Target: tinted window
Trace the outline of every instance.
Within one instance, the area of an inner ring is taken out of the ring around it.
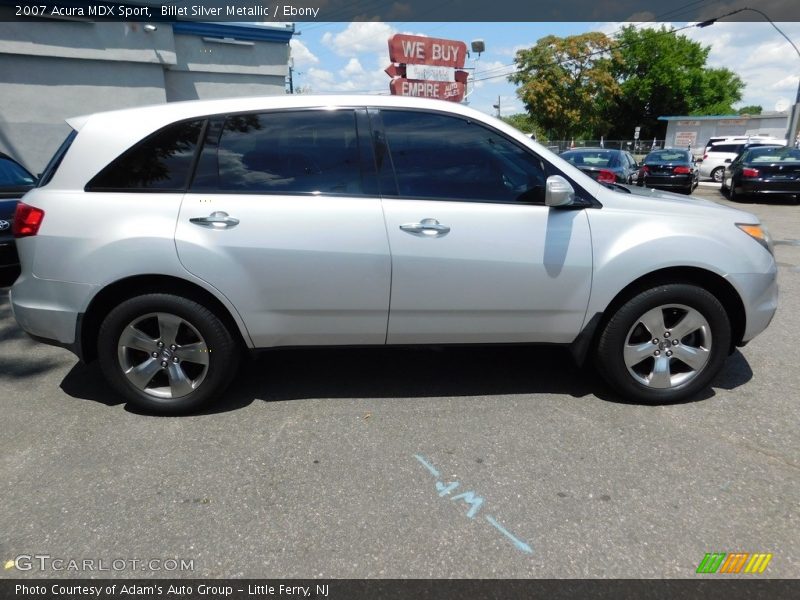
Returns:
[[[149,136],[116,159],[91,180],[86,187],[87,191],[113,190],[118,191],[181,191],[185,189],[192,165],[199,138],[203,128],[204,119],[172,124]]]
[[[560,156],[572,164],[577,166],[606,167],[612,168],[619,166],[617,153],[613,151],[605,151],[576,150],[565,152]]]
[[[211,127],[192,188],[197,191],[209,191],[263,193],[362,194],[362,187],[355,113],[350,110],[331,111],[316,110],[312,111],[276,112],[228,117],[218,129]]]
[[[0,187],[19,187],[32,186],[36,183],[32,175],[19,165],[13,161],[7,158],[0,157]]]
[[[652,163],[655,162],[691,162],[691,156],[687,151],[671,150],[662,150],[660,151],[652,152],[647,155],[644,162]]]
[[[546,177],[545,166],[539,158],[491,130],[462,118],[422,112],[385,110],[381,112],[387,142],[393,163],[401,196],[442,199],[497,201],[526,201],[543,202]]]
[[[794,148],[784,147],[758,147],[747,151],[743,156],[743,162],[752,164],[759,163],[772,164],[776,163],[789,164],[787,163],[796,164],[800,163],[800,150]]]
[[[709,152],[716,152],[737,153],[741,152],[744,147],[744,144],[717,144],[708,149]]]

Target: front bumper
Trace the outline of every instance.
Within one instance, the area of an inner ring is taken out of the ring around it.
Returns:
[[[87,284],[41,279],[27,273],[20,276],[10,290],[9,295],[12,312],[20,327],[32,337],[39,341],[67,348],[80,357],[79,337],[78,333],[80,318],[94,293],[97,286]]]
[[[773,264],[772,269],[767,273],[729,274],[727,278],[740,294],[744,305],[746,316],[746,324],[742,342],[748,342],[765,330],[770,323],[777,309],[778,301],[777,267]]]

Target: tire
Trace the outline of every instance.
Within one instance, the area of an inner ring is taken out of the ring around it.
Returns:
[[[686,188],[681,191],[686,195],[691,195],[694,189],[693,185],[691,184]]]
[[[736,181],[732,180],[728,195],[729,200],[732,202],[742,202],[746,200],[746,198],[743,194],[736,192]]]
[[[639,293],[623,304],[609,319],[602,330],[596,349],[596,363],[601,374],[615,390],[627,399],[650,404],[677,402],[691,397],[706,388],[721,369],[731,346],[731,327],[727,313],[716,297],[706,290],[691,284],[676,283],[657,286]]]
[[[724,167],[718,167],[711,171],[711,177],[713,181],[718,183],[721,182],[724,176]]]
[[[101,370],[111,386],[138,409],[157,414],[181,414],[195,411],[219,395],[233,381],[239,362],[238,347],[231,333],[218,316],[201,304],[180,296],[154,293],[132,298],[121,303],[108,314],[101,325],[98,336],[98,353]]]

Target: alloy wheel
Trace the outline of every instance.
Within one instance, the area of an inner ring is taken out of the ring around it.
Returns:
[[[122,329],[117,346],[119,364],[124,375],[131,384],[144,393],[157,399],[174,399],[188,395],[200,386],[207,374],[210,360],[207,344],[196,328],[186,320],[176,315],[163,312],[155,312],[138,317]]]
[[[641,384],[649,388],[668,389],[684,384],[695,378],[707,366],[711,353],[712,341],[711,328],[707,320],[698,310],[682,304],[667,304],[648,310],[637,320],[627,333],[623,353],[624,362],[630,375]]]

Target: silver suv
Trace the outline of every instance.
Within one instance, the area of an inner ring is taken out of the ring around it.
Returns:
[[[73,130],[46,170],[39,186],[25,196],[13,220],[23,271],[10,293],[13,311],[20,326],[37,339],[69,348],[83,360],[97,359],[112,388],[140,408],[163,413],[188,412],[217,397],[233,381],[242,353],[279,346],[536,343],[568,346],[580,364],[589,356],[619,395],[643,402],[673,402],[707,388],[730,352],[766,329],[777,307],[776,267],[769,235],[754,215],[674,194],[599,184],[519,131],[477,111],[447,102],[396,97],[291,96],[188,102],[96,114],[67,121]]]

